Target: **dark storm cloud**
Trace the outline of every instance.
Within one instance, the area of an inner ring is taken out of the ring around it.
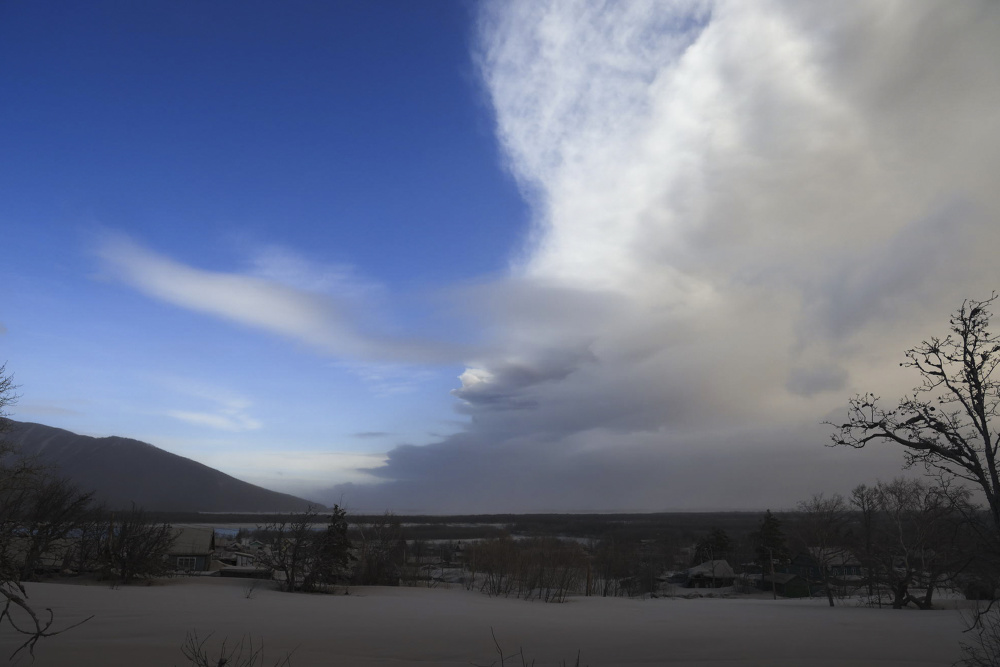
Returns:
[[[889,449],[861,452],[840,449],[803,447],[803,433],[822,438],[816,424],[781,431],[675,438],[652,435],[616,447],[617,434],[598,431],[556,440],[529,437],[491,443],[465,433],[429,447],[400,447],[393,451],[387,466],[373,472],[395,480],[383,486],[344,485],[332,491],[330,498],[344,498],[355,511],[435,511],[457,513],[611,510],[686,510],[787,508],[819,490],[847,492],[857,484],[896,474],[902,461],[898,452]]]
[[[482,378],[468,374],[469,381],[460,389],[451,392],[466,404],[465,412],[474,412],[487,406],[491,409],[519,409],[537,406],[536,402],[530,398],[531,392],[543,385],[559,383],[579,369],[582,365],[596,363],[598,359],[584,346],[578,349],[556,349],[537,353],[534,359],[517,361],[503,361],[490,365],[488,376]]]

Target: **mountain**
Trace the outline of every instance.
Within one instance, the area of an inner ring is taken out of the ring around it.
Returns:
[[[40,462],[51,465],[83,490],[93,490],[98,500],[113,508],[126,507],[133,503],[151,511],[254,512],[287,512],[304,510],[310,502],[291,495],[271,491],[237,479],[195,461],[173,454],[141,441],[120,437],[94,437],[79,435],[65,430],[34,423],[12,421],[5,439],[15,445],[25,456],[37,456]]]

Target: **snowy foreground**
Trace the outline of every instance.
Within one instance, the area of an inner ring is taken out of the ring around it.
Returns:
[[[349,596],[290,594],[258,588],[248,600],[245,580],[196,578],[172,580],[160,585],[112,589],[105,586],[44,583],[29,585],[28,592],[36,607],[52,607],[61,622],[72,622],[92,613],[95,617],[83,626],[39,644],[33,666],[187,666],[180,649],[187,632],[194,629],[203,637],[212,632],[211,646],[225,637],[236,639],[248,633],[264,642],[266,667],[293,649],[292,667],[320,665],[488,665],[498,660],[490,633],[491,626],[508,655],[520,648],[539,665],[572,664],[579,649],[583,666],[650,665],[732,666],[741,665],[884,666],[951,665],[959,656],[962,623],[958,611],[900,611],[860,608],[849,602],[832,609],[819,600],[717,599],[628,599],[572,598],[562,605],[493,598],[461,589],[353,588]],[[6,626],[0,635],[1,663],[17,644]]]

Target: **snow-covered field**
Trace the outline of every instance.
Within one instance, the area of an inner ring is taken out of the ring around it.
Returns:
[[[727,666],[769,665],[830,667],[843,665],[889,667],[950,665],[958,658],[962,624],[957,611],[898,611],[861,608],[848,603],[831,609],[821,600],[717,599],[626,599],[572,598],[564,604],[546,604],[510,599],[494,599],[458,588],[354,588],[349,596],[288,594],[258,587],[251,600],[245,596],[246,580],[209,578],[183,578],[152,586],[120,587],[50,583],[28,584],[29,596],[36,607],[52,607],[60,621],[69,623],[94,613],[89,623],[38,644],[34,666],[185,666],[180,648],[189,630],[213,636],[210,645],[227,636],[232,640],[248,633],[264,642],[267,667],[293,648],[292,667],[320,665],[488,665],[497,659],[490,634],[491,626],[508,654],[520,648],[539,665],[572,664],[579,649],[582,664],[594,667],[653,665]],[[0,662],[17,646],[9,627],[0,633]]]

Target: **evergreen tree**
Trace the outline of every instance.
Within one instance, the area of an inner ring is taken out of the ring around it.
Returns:
[[[350,553],[352,545],[348,535],[348,523],[345,510],[334,504],[326,530],[313,539],[308,560],[308,569],[303,582],[303,590],[315,590],[323,585],[333,584],[343,575],[347,567],[354,558]]]
[[[704,562],[712,560],[727,560],[731,547],[731,540],[724,530],[717,528],[713,528],[710,532],[697,543],[694,558],[692,565],[698,565]]]
[[[754,546],[756,556],[755,561],[760,565],[762,574],[770,574],[773,569],[777,570],[778,567],[789,559],[785,536],[781,528],[781,523],[768,508],[757,530],[750,535],[751,542]]]

